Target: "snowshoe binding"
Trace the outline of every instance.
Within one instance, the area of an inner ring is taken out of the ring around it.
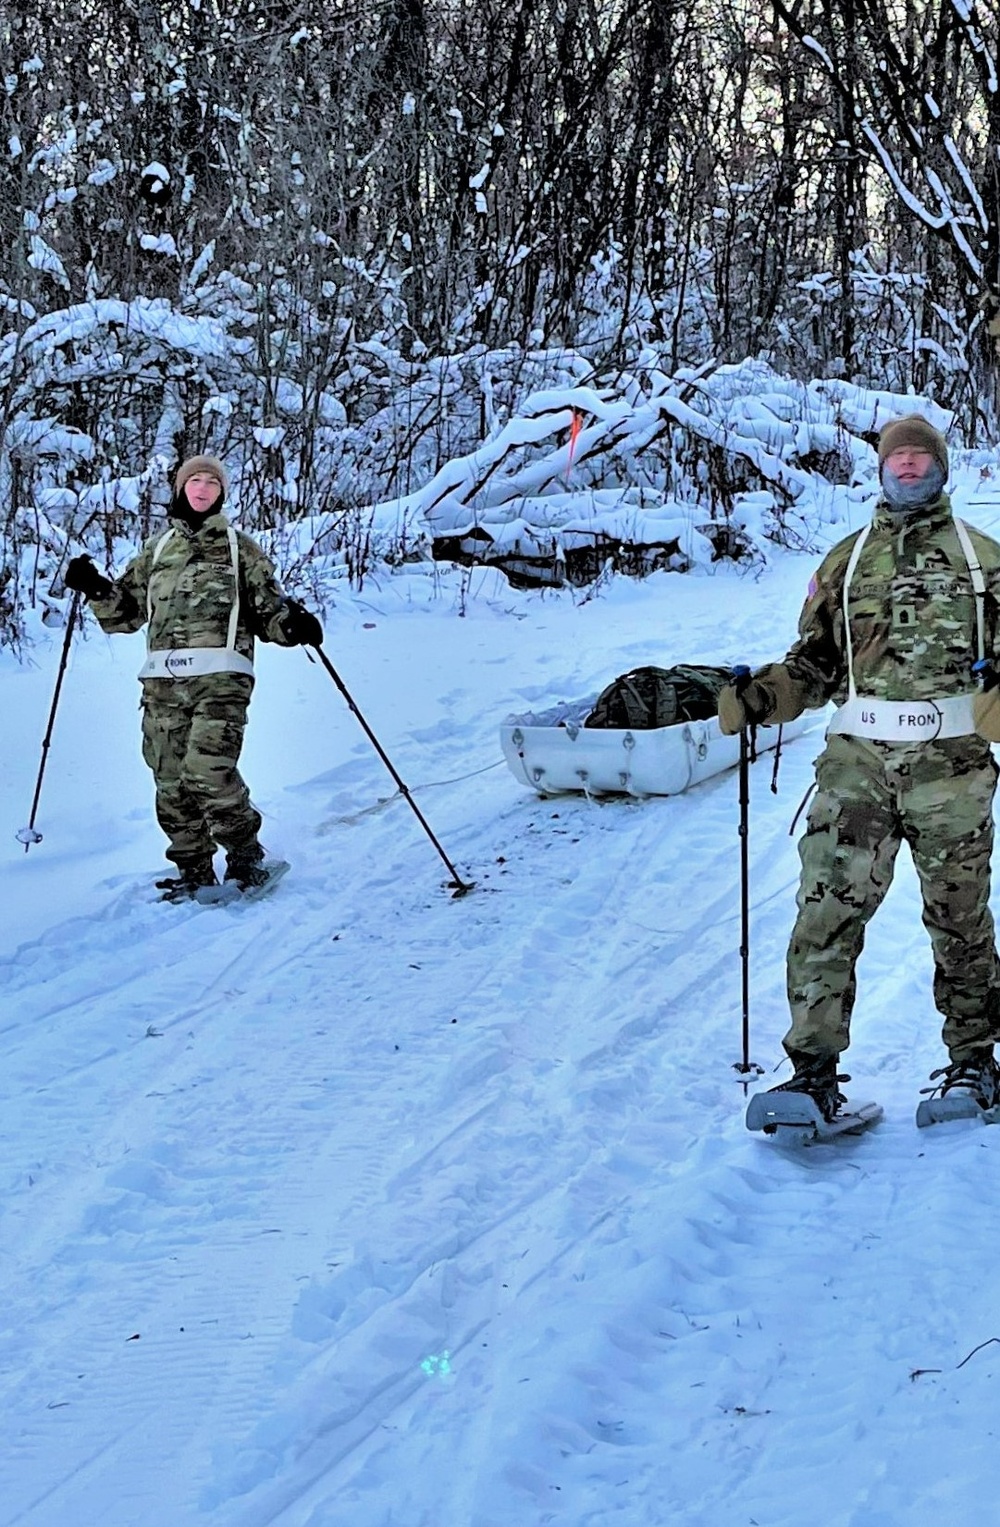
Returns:
[[[843,1133],[858,1133],[881,1118],[884,1110],[876,1103],[851,1104],[840,1090],[840,1084],[851,1079],[837,1072],[838,1057],[819,1058],[800,1055],[793,1057],[795,1070],[791,1079],[767,1091],[755,1094],[750,1100],[746,1116],[746,1128],[773,1136],[785,1143],[806,1144],[829,1139]]]
[[[1000,1069],[991,1047],[973,1053],[962,1060],[952,1060],[949,1065],[931,1073],[930,1080],[934,1085],[923,1090],[928,1094],[917,1107],[916,1122],[918,1128],[959,1119],[974,1118],[989,1123],[1000,1122]]]
[[[155,881],[156,888],[161,892],[159,899],[166,902],[177,903],[200,899],[200,894],[208,888],[217,887],[218,882],[211,856],[206,859],[202,859],[179,866],[179,875]]]

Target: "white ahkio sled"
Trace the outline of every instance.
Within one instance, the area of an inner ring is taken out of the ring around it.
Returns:
[[[587,728],[583,723],[594,707],[596,696],[583,701],[561,705],[541,713],[509,716],[500,727],[501,746],[509,767],[517,779],[542,797],[576,791],[591,796],[620,795],[636,798],[677,795],[739,763],[740,737],[723,735],[716,716],[650,729]],[[760,727],[757,733],[757,751],[774,749],[780,732],[784,741],[816,724],[815,712],[783,727]]]

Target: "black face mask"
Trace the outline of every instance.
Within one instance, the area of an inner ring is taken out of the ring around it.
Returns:
[[[169,518],[179,521],[190,529],[196,532],[200,530],[208,518],[222,510],[223,497],[221,494],[209,510],[201,513],[194,510],[191,506],[182,490],[180,494],[174,493],[168,511]]]

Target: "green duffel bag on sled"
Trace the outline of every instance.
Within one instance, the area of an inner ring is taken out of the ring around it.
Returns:
[[[601,692],[583,723],[587,729],[648,730],[717,716],[719,691],[732,679],[731,668],[697,665],[677,665],[668,669],[651,666],[638,667],[616,678]]]

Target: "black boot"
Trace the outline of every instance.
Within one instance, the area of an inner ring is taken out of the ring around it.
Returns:
[[[265,866],[265,849],[256,841],[246,848],[228,851],[227,856],[227,866],[224,878],[226,882],[235,882],[241,891],[254,887],[260,887],[268,881],[270,872]]]
[[[851,1077],[838,1074],[839,1057],[835,1055],[824,1057],[794,1052],[790,1055],[795,1069],[791,1079],[769,1090],[773,1092],[792,1092],[804,1094],[812,1098],[828,1123],[833,1119],[846,1099],[839,1089],[838,1083],[849,1081]]]
[[[175,902],[193,899],[201,888],[218,885],[218,881],[215,873],[212,855],[178,864],[179,876],[171,877],[156,881],[156,887],[163,892],[161,900]]]

